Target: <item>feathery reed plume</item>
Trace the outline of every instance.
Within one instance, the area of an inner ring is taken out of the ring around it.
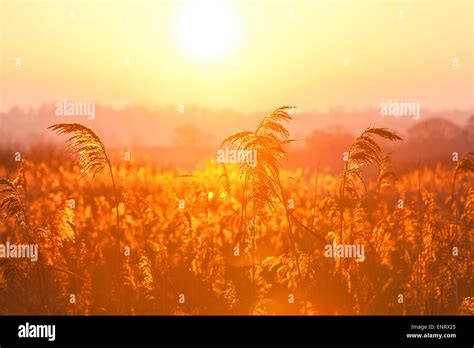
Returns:
[[[363,166],[373,164],[382,165],[382,152],[380,147],[373,138],[375,136],[392,141],[402,140],[402,138],[385,128],[370,128],[370,127],[365,130],[355,139],[350,148],[348,154],[348,158],[345,163],[341,181],[340,192],[341,198],[343,199],[346,190],[353,194],[356,193],[354,185],[356,180],[358,179],[365,185],[365,183],[361,175],[361,170]]]
[[[118,207],[118,196],[114,177],[112,167],[106,152],[105,147],[100,138],[90,127],[79,124],[56,124],[47,128],[54,130],[58,135],[65,134],[74,134],[67,140],[68,148],[74,153],[79,154],[79,160],[81,172],[85,173],[92,172],[94,177],[106,167],[108,168],[115,196],[117,232],[118,238],[120,241],[120,225]]]
[[[260,215],[263,209],[267,207],[273,210],[274,206],[273,199],[278,198],[282,203],[286,212],[288,224],[288,230],[290,242],[298,269],[299,269],[298,260],[292,234],[292,230],[288,208],[285,203],[284,195],[279,176],[280,161],[288,155],[282,146],[291,142],[289,131],[280,123],[285,122],[289,122],[292,118],[287,111],[292,106],[284,106],[275,110],[264,118],[260,123],[254,132],[250,131],[243,131],[235,133],[223,140],[221,146],[227,143],[231,143],[237,150],[246,153],[255,153],[258,159],[254,165],[244,162],[240,163],[240,168],[241,172],[244,176],[244,184],[242,196],[242,202],[240,231],[237,238],[242,243],[245,236],[246,216],[248,203],[253,203],[253,222],[251,230],[253,234],[252,241],[255,241],[256,221],[256,216]]]
[[[345,192],[348,191],[352,194],[356,194],[356,190],[354,185],[357,178],[366,186],[361,174],[361,170],[364,165],[376,164],[381,166],[383,162],[381,148],[373,138],[375,136],[392,141],[402,140],[402,138],[385,128],[370,128],[370,127],[365,130],[355,139],[350,148],[348,154],[348,158],[344,165],[340,187],[340,213],[341,217],[340,230],[340,239],[339,243],[342,243],[343,220],[344,200]]]
[[[454,170],[451,183],[451,206],[449,218],[449,225],[451,226],[452,221],[452,217],[453,211],[457,210],[456,202],[454,197],[455,193],[455,187],[458,176],[467,175],[474,172],[474,152],[469,152],[464,155],[461,158],[457,163]],[[457,224],[457,221],[454,222]]]
[[[154,281],[152,265],[150,259],[144,255],[140,257],[138,264],[138,290],[140,294],[143,299],[145,305],[142,311],[144,312],[149,311],[153,311],[156,306],[155,288]]]
[[[4,210],[7,218],[14,218],[16,223],[20,226],[22,236],[27,240],[32,240],[32,231],[30,228],[28,216],[27,195],[27,183],[25,173],[26,166],[24,160],[22,160],[19,167],[17,176],[12,180],[5,178],[0,178],[0,198],[3,193],[4,195],[0,202],[0,209]]]
[[[80,124],[56,124],[47,128],[51,129],[59,135],[66,134],[73,134],[66,142],[72,153],[79,154],[79,162],[82,173],[93,172],[93,179],[96,174],[100,172],[106,167],[108,168],[113,188],[115,199],[116,222],[117,230],[117,242],[118,272],[120,278],[121,233],[118,204],[119,200],[111,163],[107,155],[104,144],[94,130],[87,126]],[[120,279],[118,284],[121,284]]]
[[[240,163],[240,168],[241,172],[244,176],[244,186],[242,199],[241,224],[245,223],[247,203],[252,202],[256,205],[256,210],[260,211],[265,207],[269,207],[273,208],[273,201],[279,190],[279,172],[280,160],[286,156],[286,152],[282,146],[290,142],[288,130],[279,123],[283,121],[287,122],[293,119],[288,114],[286,110],[291,107],[285,106],[277,109],[263,119],[257,128],[255,132],[249,131],[243,131],[235,133],[223,140],[221,146],[227,143],[231,143],[238,151],[252,151],[257,154],[258,158],[257,162],[255,166],[245,162]],[[242,234],[244,228],[243,224],[239,233]]]
[[[391,162],[392,158],[390,153],[387,153],[382,159],[380,163],[380,167],[379,174],[377,181],[377,191],[379,192],[385,188],[390,188],[394,181],[396,181],[397,177],[395,173],[391,168]]]
[[[451,206],[449,218],[449,224],[448,228],[449,230],[448,239],[452,239],[450,235],[452,222],[452,216],[454,213],[454,227],[455,231],[454,240],[454,244],[457,245],[458,243],[458,210],[455,198],[455,189],[456,181],[458,177],[463,175],[467,175],[474,172],[474,152],[469,152],[464,155],[461,158],[457,163],[454,170],[451,183]],[[456,308],[459,304],[459,296],[458,273],[458,261],[455,257],[455,278],[456,300]],[[467,238],[469,238],[468,233],[466,233]]]
[[[457,210],[455,199],[454,197],[455,193],[455,189],[456,181],[458,177],[463,175],[467,175],[474,172],[474,152],[469,152],[462,156],[461,158],[457,163],[454,170],[451,183],[451,207],[449,219],[449,223],[451,226],[453,211]],[[457,221],[454,222],[457,224]]]
[[[366,186],[361,173],[362,167],[372,164],[376,164],[380,167],[383,161],[381,148],[373,138],[375,136],[392,141],[403,140],[398,135],[385,128],[372,128],[368,127],[352,143],[348,153],[348,157],[345,163],[340,184],[339,204],[340,220],[339,243],[343,244],[344,216],[345,205],[344,203],[346,190],[352,195],[357,195],[355,183],[358,179]],[[339,270],[342,274],[342,261],[339,264]]]
[[[90,127],[79,124],[56,124],[47,128],[54,130],[58,135],[74,133],[66,142],[72,153],[78,153],[81,170],[84,173],[93,172],[93,178],[99,172],[103,170],[106,166],[110,168],[110,163],[107,156],[104,145],[99,137]]]
[[[56,212],[53,222],[53,226],[55,233],[57,241],[61,244],[64,242],[71,241],[71,242],[75,241],[75,215],[74,210],[71,206],[71,200],[66,200],[63,204],[61,208]]]
[[[474,173],[474,152],[469,152],[462,156],[461,158],[457,163],[454,170],[452,180],[451,190],[451,194],[452,204],[454,204],[454,199],[456,179],[461,175],[465,174]]]
[[[18,178],[12,181],[3,177],[0,181],[0,194],[5,194],[3,198],[0,202],[0,206],[5,212],[8,218],[14,218],[17,224],[19,224],[24,230],[27,226],[26,219],[26,211],[21,191],[21,185],[18,180]]]

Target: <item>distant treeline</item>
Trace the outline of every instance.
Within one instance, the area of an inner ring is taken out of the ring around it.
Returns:
[[[459,126],[450,121],[440,118],[434,118],[420,121],[401,135],[404,140],[396,143],[386,143],[385,149],[392,153],[392,162],[400,171],[412,169],[420,163],[424,165],[432,165],[439,163],[448,166],[452,166],[457,153],[461,157],[464,153],[474,151],[474,114],[468,120],[464,126]],[[288,164],[292,167],[304,167],[315,168],[319,165],[320,169],[326,169],[330,172],[339,172],[343,166],[343,154],[350,146],[354,138],[353,134],[343,127],[336,126],[322,130],[315,130],[305,139],[303,144],[296,144],[290,149]]]

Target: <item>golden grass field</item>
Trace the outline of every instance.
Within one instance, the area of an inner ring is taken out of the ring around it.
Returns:
[[[223,143],[236,149],[258,151],[257,166],[218,163],[214,157],[190,173],[161,170],[159,164],[109,160],[107,147],[91,129],[80,125],[59,125],[52,130],[74,136],[69,146],[81,157],[40,163],[24,158],[15,169],[0,168],[0,195],[3,221],[0,225],[0,242],[35,243],[39,248],[39,261],[0,258],[0,314],[138,315],[340,315],[472,314],[474,310],[472,286],[472,243],[474,224],[473,154],[462,154],[452,167],[422,167],[399,176],[390,166],[390,159],[378,144],[379,140],[404,141],[387,129],[369,128],[353,141],[342,174],[336,175],[302,168],[290,171],[281,169],[280,162],[285,156],[285,145],[292,139],[284,126],[292,120],[284,107],[264,118],[256,131],[235,133]],[[335,244],[363,244],[365,255],[362,260],[325,257],[325,246]],[[379,175],[365,176],[364,167],[373,167]]]

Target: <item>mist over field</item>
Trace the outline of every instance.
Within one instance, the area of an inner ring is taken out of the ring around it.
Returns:
[[[215,157],[222,138],[238,129],[252,129],[258,124],[259,120],[267,111],[247,113],[241,113],[228,109],[216,109],[193,106],[184,106],[184,113],[180,113],[178,105],[165,107],[149,107],[141,105],[119,108],[96,105],[94,119],[83,115],[70,117],[56,115],[55,103],[48,103],[36,109],[13,108],[0,113],[0,147],[25,151],[38,145],[58,145],[57,139],[51,138],[47,128],[50,124],[60,122],[78,122],[87,124],[96,129],[111,149],[132,150],[140,159],[147,154],[154,160],[163,161],[172,166],[177,167],[184,165],[186,169],[191,169],[200,162]],[[293,155],[288,162],[283,163],[285,167],[307,166],[314,169],[318,162],[325,168],[340,170],[342,163],[340,159],[341,155],[350,145],[352,137],[366,128],[367,123],[377,127],[386,127],[396,131],[406,139],[404,145],[393,146],[395,162],[416,162],[422,160],[431,165],[437,162],[447,163],[452,151],[456,150],[463,152],[472,148],[474,140],[474,110],[421,111],[419,120],[409,116],[382,116],[379,109],[347,110],[343,108],[321,111],[306,111],[296,108],[293,115],[294,121],[287,126],[296,142],[291,144],[289,150]]]

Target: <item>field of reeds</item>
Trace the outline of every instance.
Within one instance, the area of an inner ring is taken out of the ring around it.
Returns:
[[[381,144],[404,141],[396,133],[384,128],[367,128],[361,132],[341,159],[345,161],[343,172],[336,176],[318,170],[313,172],[303,168],[289,171],[281,168],[286,156],[286,145],[293,140],[285,127],[291,119],[286,106],[265,117],[256,129],[234,133],[224,140],[221,146],[243,151],[256,151],[256,166],[246,163],[220,163],[214,158],[199,166],[191,173],[161,170],[159,163],[138,163],[117,155],[112,162],[106,145],[91,128],[77,124],[61,124],[51,127],[51,136],[64,138],[71,154],[69,160],[59,159],[43,163],[23,153],[16,168],[0,167],[0,207],[3,220],[0,224],[0,243],[35,244],[40,249],[37,262],[15,258],[0,258],[0,314],[132,315],[267,315],[276,314],[309,315],[369,314],[390,315],[474,314],[472,242],[474,230],[474,153],[460,154],[451,168],[418,166],[417,170],[399,174]],[[327,250],[340,245],[363,245],[364,257],[328,257]],[[366,175],[365,168],[371,168],[377,175]]]

